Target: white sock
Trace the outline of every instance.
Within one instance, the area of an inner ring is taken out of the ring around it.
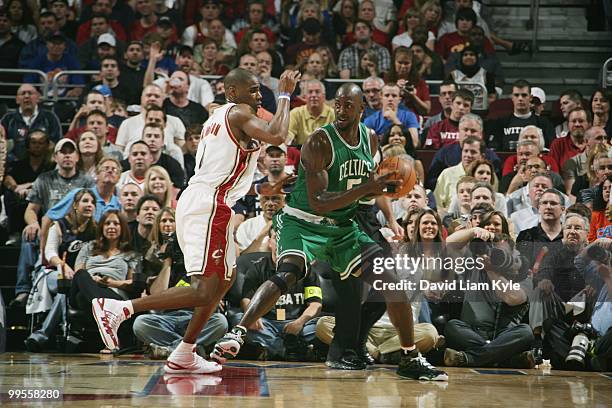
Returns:
[[[184,354],[193,354],[194,344],[185,343],[184,341],[181,341],[174,351],[175,353]]]
[[[416,347],[413,343],[413,345],[409,347],[401,347],[402,351],[406,354],[409,354],[416,349]]]

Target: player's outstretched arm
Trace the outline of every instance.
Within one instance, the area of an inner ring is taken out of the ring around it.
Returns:
[[[389,174],[378,176],[374,176],[367,182],[342,192],[331,192],[327,191],[328,185],[328,174],[326,169],[332,158],[331,152],[332,148],[326,135],[321,131],[317,131],[310,136],[302,147],[301,160],[305,172],[309,204],[312,209],[317,213],[321,214],[345,207],[358,200],[366,196],[382,194],[386,186],[390,184],[396,184],[396,182],[386,180],[391,175]]]
[[[248,105],[241,104],[237,106],[230,111],[229,117],[232,127],[239,127],[248,137],[277,146],[285,142],[288,134],[289,122],[290,101],[289,96],[293,93],[301,75],[298,71],[284,71],[279,80],[279,95],[287,94],[287,97],[279,97],[276,113],[271,122],[267,123],[254,115]]]

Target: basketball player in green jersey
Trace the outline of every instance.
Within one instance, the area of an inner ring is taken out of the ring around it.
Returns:
[[[363,264],[382,254],[381,248],[368,236],[360,230],[353,219],[360,199],[383,194],[387,186],[399,183],[389,180],[390,174],[376,175],[373,157],[377,148],[377,140],[359,120],[364,107],[362,90],[356,84],[344,84],[338,89],[335,99],[336,121],[315,131],[303,145],[297,181],[287,205],[275,217],[273,222],[277,235],[277,273],[258,288],[239,324],[217,342],[210,357],[221,363],[237,355],[246,337],[247,329],[274,306],[280,296],[308,273],[308,265],[316,259],[327,261],[343,280],[352,274],[359,275]],[[398,331],[403,352],[397,372],[400,376],[420,380],[448,380],[447,374],[431,366],[418,352],[414,344],[413,322],[411,306],[404,291],[383,292],[390,319]],[[371,284],[375,278],[385,282],[399,282],[395,272],[387,270],[380,275],[362,274],[362,278]]]

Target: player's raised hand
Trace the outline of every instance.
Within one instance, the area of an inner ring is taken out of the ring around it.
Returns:
[[[294,91],[301,77],[301,72],[294,70],[285,70],[281,75],[279,79],[279,85],[278,87],[279,93],[287,93],[292,94]]]

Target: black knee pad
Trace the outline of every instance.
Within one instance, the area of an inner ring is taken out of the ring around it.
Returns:
[[[302,279],[305,275],[303,270],[298,266],[290,262],[283,262],[278,266],[277,273],[268,279],[277,286],[278,286],[281,291],[281,294],[285,294],[289,288],[287,281],[287,277],[290,273],[295,276],[296,282]]]

